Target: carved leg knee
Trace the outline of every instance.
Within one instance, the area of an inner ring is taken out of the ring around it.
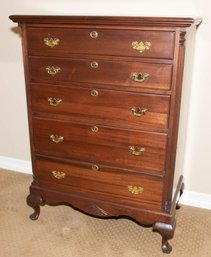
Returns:
[[[27,204],[34,209],[34,214],[33,212],[30,216],[30,219],[35,220],[37,220],[39,216],[40,212],[40,205],[44,205],[44,203],[42,197],[37,195],[32,195],[30,194],[27,198]]]
[[[174,233],[176,224],[175,219],[174,220],[172,224],[168,224],[160,222],[156,222],[153,227],[153,231],[156,231],[160,233],[162,237],[162,243],[161,247],[163,252],[166,253],[170,253],[172,250],[172,248],[168,241],[169,239],[173,238]]]

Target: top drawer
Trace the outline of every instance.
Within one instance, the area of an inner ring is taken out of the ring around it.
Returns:
[[[61,56],[69,56],[72,54],[88,54],[118,56],[144,57],[172,59],[174,51],[174,41],[175,33],[172,31],[153,31],[137,30],[133,31],[127,30],[115,30],[91,28],[81,29],[57,28],[30,28],[27,30],[28,34],[28,43],[29,55]]]

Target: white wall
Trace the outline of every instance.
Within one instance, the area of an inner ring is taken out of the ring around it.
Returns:
[[[111,0],[102,1],[92,0],[62,0],[58,1],[52,0],[38,0],[34,1],[30,0],[15,1],[11,0],[2,0],[0,12],[0,30],[1,34],[0,47],[0,76],[1,78],[0,91],[1,98],[0,103],[0,115],[1,119],[0,132],[1,137],[0,144],[0,155],[23,160],[30,160],[25,94],[20,37],[11,30],[15,25],[7,17],[12,14],[35,14],[58,15],[116,15],[139,16],[199,16],[203,17],[203,22],[197,32],[193,67],[191,91],[188,106],[188,117],[184,117],[187,122],[187,136],[185,139],[185,149],[183,161],[183,167],[186,185],[186,189],[207,194],[211,194],[211,167],[210,163],[211,157],[211,120],[210,107],[211,85],[210,67],[211,53],[210,49],[211,43],[211,20],[209,0],[179,0],[175,1],[161,0],[150,0],[146,1],[142,0],[123,0],[119,1]],[[182,123],[181,130],[184,129]]]

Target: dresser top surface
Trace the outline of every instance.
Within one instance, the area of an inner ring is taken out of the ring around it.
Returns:
[[[199,17],[194,18],[182,17],[145,17],[111,16],[60,16],[38,15],[11,15],[9,18],[14,22],[20,23],[33,24],[79,24],[96,25],[100,24],[101,25],[115,25],[148,26],[159,26],[164,27],[162,26],[171,27],[186,27],[195,26],[199,25],[203,20]]]

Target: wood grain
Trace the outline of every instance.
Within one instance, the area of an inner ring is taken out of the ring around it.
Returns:
[[[161,194],[162,189],[163,185],[161,180],[159,178],[150,176],[142,175],[130,176],[130,174],[124,173],[120,174],[101,172],[103,171],[95,171],[79,167],[53,161],[41,160],[37,160],[36,164],[37,168],[37,177],[40,185],[45,184],[48,189],[55,188],[55,187],[59,188],[63,191],[68,192],[68,189],[77,192],[82,192],[85,196],[87,192],[88,194],[101,196],[101,198],[116,202],[127,204],[136,207],[138,206],[143,208],[156,210],[160,210]],[[139,186],[143,188],[143,192],[139,194],[135,195],[131,193],[128,189],[128,185],[134,185]],[[66,175],[64,179],[57,179],[52,176],[52,171],[63,171]]]
[[[168,128],[168,121],[170,98],[169,96],[162,95],[144,94],[130,93],[110,90],[98,89],[98,87],[89,88],[75,87],[50,86],[46,84],[39,84],[31,86],[31,97],[32,111],[35,113],[42,113],[61,114],[70,117],[89,119],[94,125],[95,123],[108,126],[114,126],[122,128],[155,130]],[[145,108],[148,110],[145,115],[139,116],[134,116],[131,110],[134,107]],[[57,106],[51,106],[48,101],[49,97],[62,99],[62,103]],[[98,96],[92,96],[91,94],[92,90],[98,90]]]
[[[149,133],[137,131],[131,131],[114,128],[109,128],[101,126],[98,126],[98,132],[93,132],[92,128],[96,125],[93,120],[93,125],[77,124],[69,122],[40,119],[33,119],[34,137],[34,144],[36,152],[47,155],[58,157],[58,156],[82,161],[91,162],[98,165],[103,164],[116,167],[132,169],[141,172],[147,172],[153,174],[163,174],[165,170],[165,158],[167,139],[167,135],[163,134]],[[142,154],[137,156],[132,154],[129,150],[129,146],[144,147],[146,151]],[[60,135],[64,138],[63,142],[57,144],[51,141],[49,135]]]
[[[143,88],[162,89],[169,90],[171,86],[172,70],[172,65],[164,64],[143,63],[139,62],[113,61],[100,59],[99,57],[93,56],[93,58],[87,59],[73,59],[34,57],[29,57],[30,72],[30,76],[31,82],[46,82],[52,84],[62,82],[77,82],[92,83],[100,85],[101,84],[107,84],[119,87],[129,86],[130,87]],[[132,75],[134,72],[139,73],[146,73],[150,76],[143,82],[137,82],[133,80]],[[46,67],[50,66],[59,67],[60,71],[54,76],[48,74]],[[92,68],[91,65],[92,62],[98,62],[98,68]]]
[[[65,55],[66,57],[72,54],[84,54],[105,55],[124,56],[161,58],[172,59],[174,51],[174,32],[160,31],[142,31],[138,28],[136,31],[124,30],[99,29],[95,27],[91,27],[86,29],[70,29],[64,28],[63,30],[54,28],[48,28],[44,29],[36,28],[32,28],[28,29],[29,51],[30,55],[58,56]],[[151,46],[149,50],[146,50],[142,53],[132,48],[132,41],[142,42],[150,42]],[[48,38],[57,38],[60,40],[58,45],[53,48],[46,46],[42,40],[47,37]],[[90,33],[95,30],[98,34],[97,38],[91,38]]]

